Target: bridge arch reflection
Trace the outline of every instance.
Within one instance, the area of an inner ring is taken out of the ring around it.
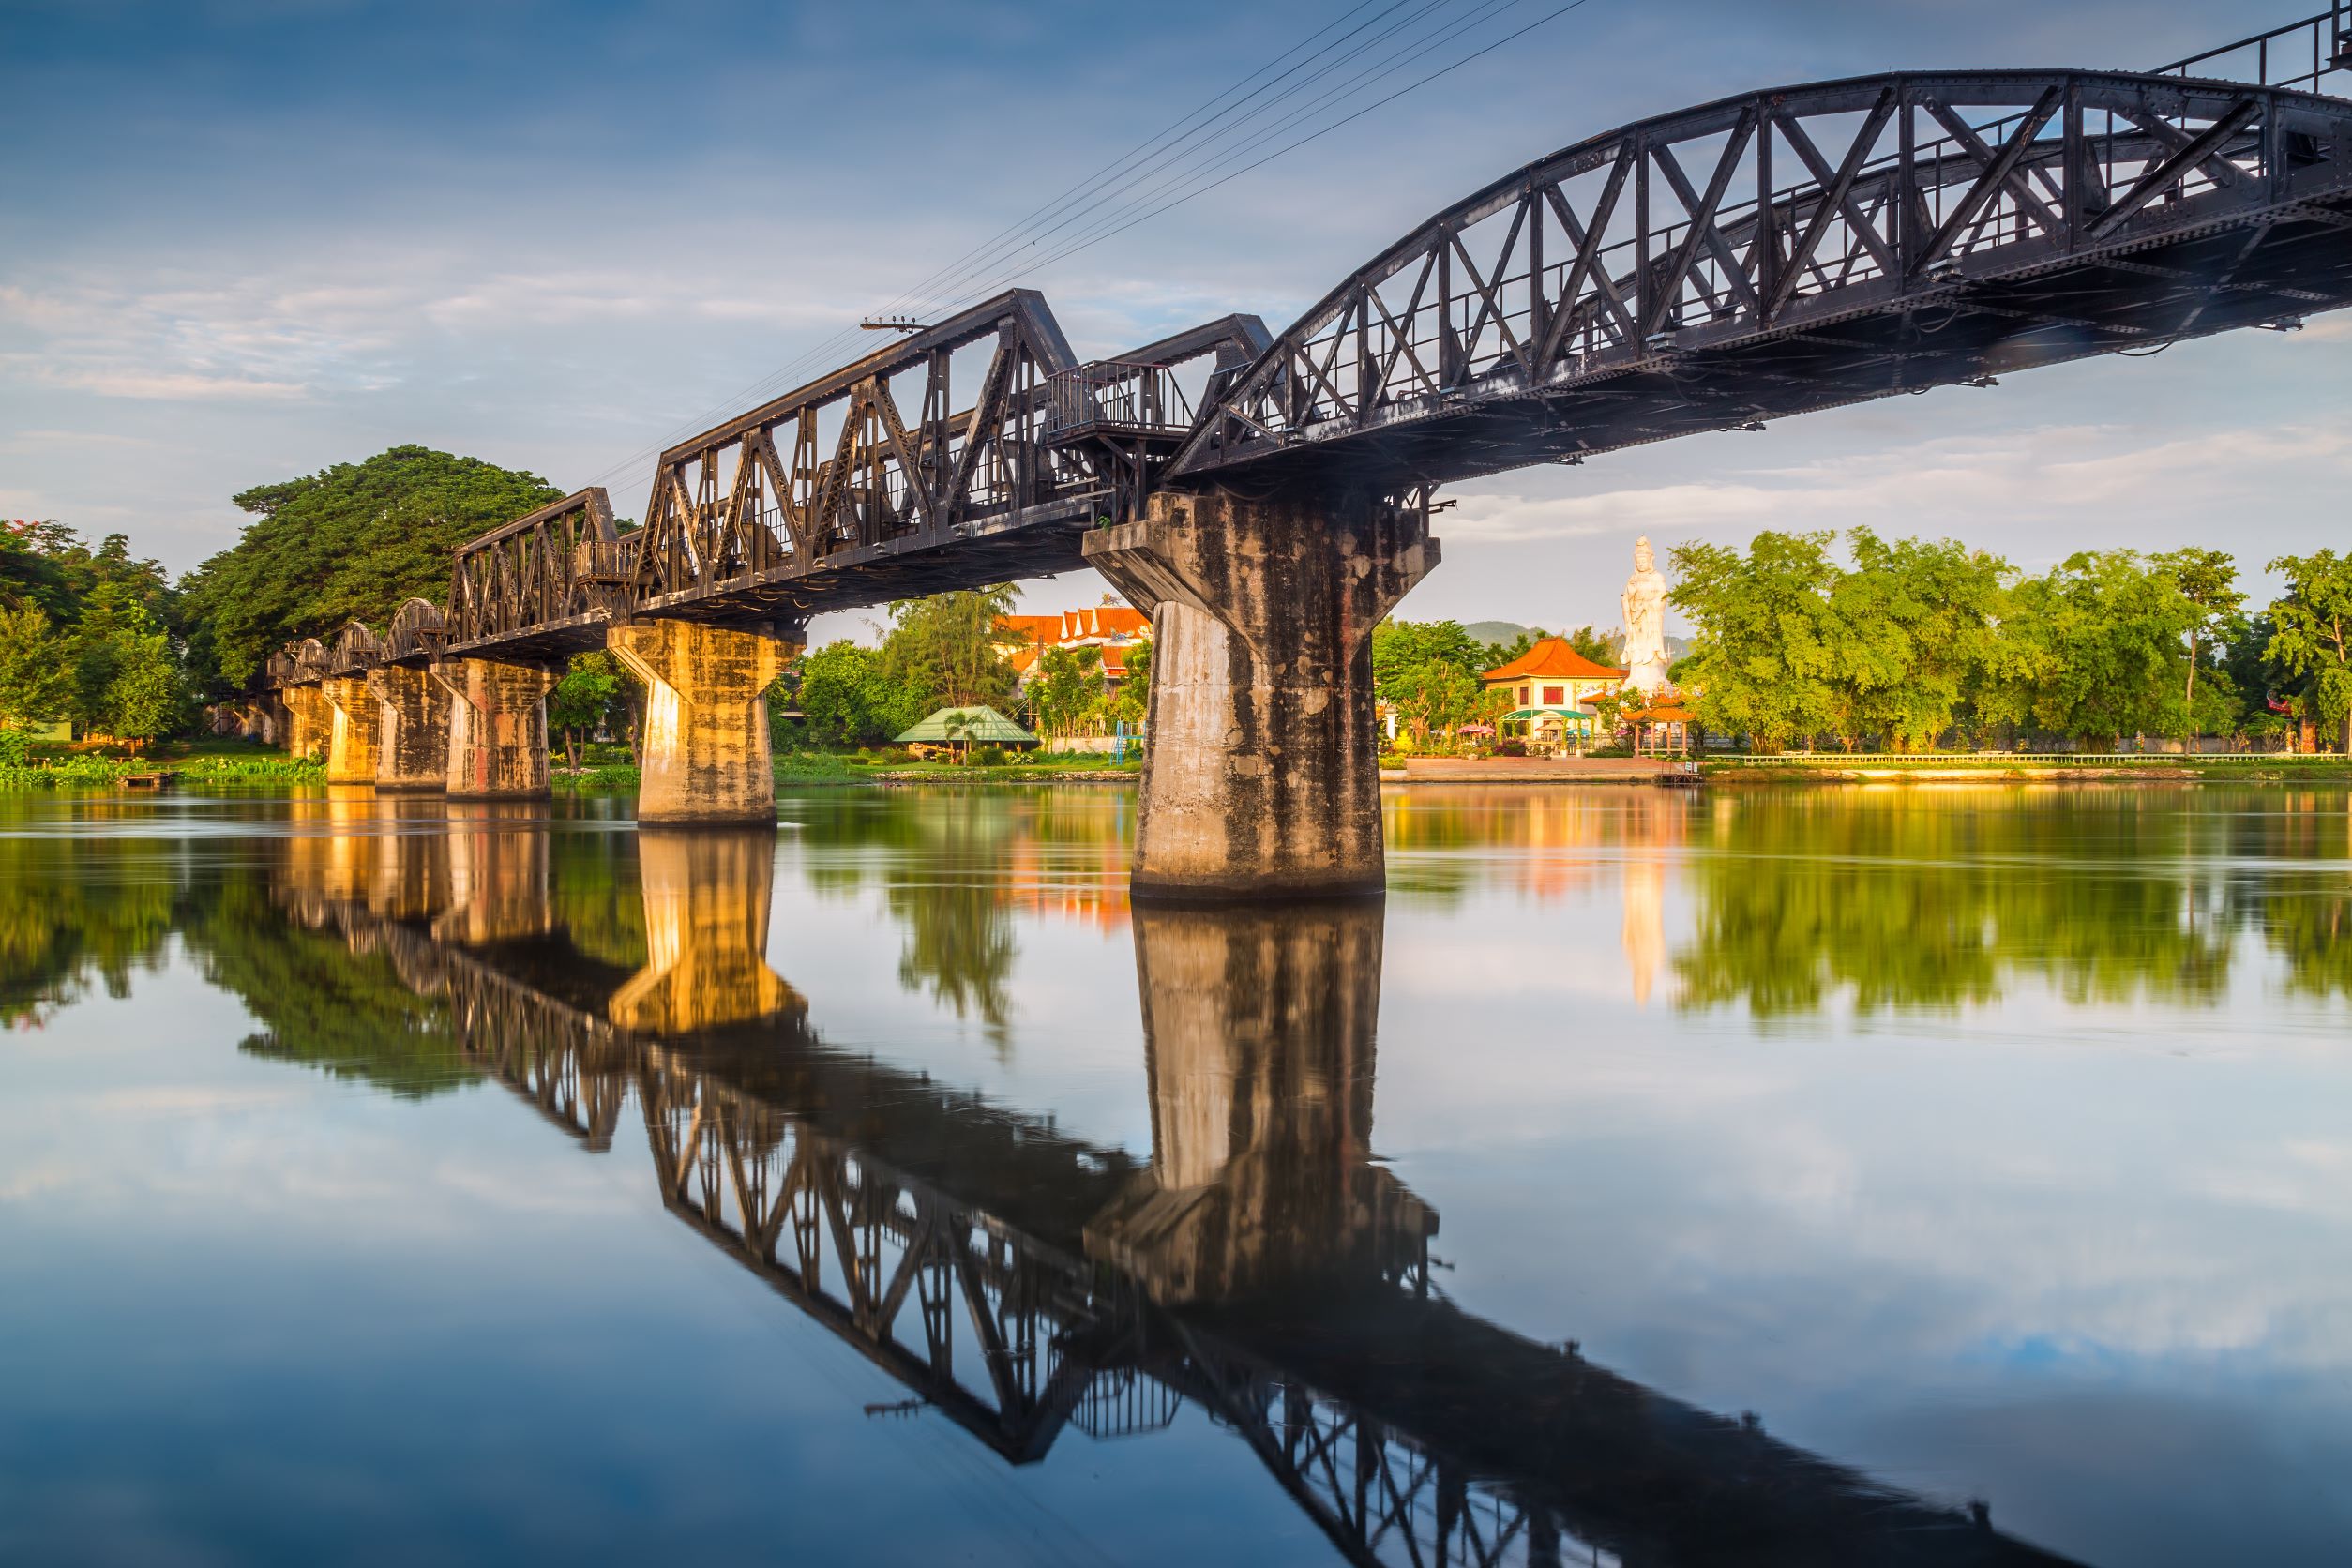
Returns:
[[[611,1148],[632,1107],[647,1136],[658,1200],[669,1213],[1010,1464],[1041,1460],[1073,1425],[1093,1438],[1153,1433],[1190,1402],[1239,1438],[1347,1560],[1359,1563],[2053,1562],[1964,1511],[1916,1498],[1462,1311],[1431,1284],[1428,1247],[1440,1216],[1372,1155],[1384,911],[1376,903],[1132,912],[1153,1134],[1148,1161],[822,1039],[807,1001],[766,959],[775,849],[769,832],[643,840],[637,852],[644,958],[631,970],[573,944],[544,819],[486,814],[424,832],[405,803],[387,804],[358,853],[319,836],[287,839],[277,897],[291,921],[389,957],[404,987],[440,1001],[462,1056],[591,1152]]]

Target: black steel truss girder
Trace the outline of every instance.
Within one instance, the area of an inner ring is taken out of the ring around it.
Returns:
[[[2083,354],[2051,332],[2094,333],[2106,346],[2250,324],[2243,309],[2185,317],[2109,260],[2211,279],[2220,266],[2198,243],[2303,214],[2330,230],[2352,199],[2352,101],[2240,83],[2118,72],[1898,73],[1742,95],[1599,135],[1515,172],[1438,215],[1352,275],[1279,338],[1196,422],[1168,470],[1168,484],[1290,484],[1441,482],[1627,443],[1631,429],[1560,429],[1557,395],[1617,375],[1679,365],[1743,402],[1773,343],[1865,321],[1907,321],[1924,306],[1952,303],[2042,335],[2006,349],[2010,369]],[[1818,397],[1772,400],[1776,416],[1976,376],[1980,354],[1894,357],[1885,330],[1871,330],[1852,365],[1809,367]],[[2310,276],[2251,276],[2227,285],[2279,309],[2344,304],[2343,256],[2304,247]],[[1472,435],[1470,415],[1489,409],[1518,421],[1527,438],[1495,446]],[[1524,404],[1550,399],[1556,414],[1539,419]]]

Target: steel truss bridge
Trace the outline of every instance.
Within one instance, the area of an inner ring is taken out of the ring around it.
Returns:
[[[458,553],[446,605],[408,604],[386,638],[348,627],[333,647],[292,647],[270,669],[272,686],[320,679],[319,670],[456,656],[547,660],[599,645],[606,623],[639,615],[786,626],[825,611],[1078,567],[1088,529],[1132,520],[1159,490],[1371,490],[1425,505],[1436,485],[1702,432],[1755,429],[1789,415],[2107,354],[2151,355],[2179,341],[2243,326],[2285,326],[2352,299],[2352,8],[2342,6],[2158,72],[2040,71],[1908,72],[1765,89],[1611,129],[1513,172],[1423,223],[1342,282],[1277,339],[1253,316],[1230,316],[1103,361],[1080,363],[1039,294],[1011,291],[669,448],[661,454],[639,529],[619,533],[605,491],[587,489],[479,537]]]
[[[1832,1560],[1914,1564],[2056,1564],[2062,1560],[1993,1530],[1983,1515],[1922,1500],[1769,1437],[1753,1420],[1710,1414],[1458,1310],[1431,1285],[1428,1245],[1438,1218],[1382,1169],[1362,1164],[1345,1173],[1344,1211],[1376,1217],[1308,1256],[1286,1288],[1199,1296],[1120,1266],[1103,1238],[1129,1228],[1152,1180],[1130,1156],[882,1062],[825,1046],[795,993],[761,1018],[671,1037],[616,1027],[607,1016],[628,977],[576,951],[496,866],[471,873],[502,907],[489,941],[456,940],[481,921],[433,897],[432,836],[390,837],[400,867],[332,887],[292,867],[276,893],[290,920],[385,958],[408,988],[444,1001],[463,1055],[543,1119],[591,1153],[608,1150],[634,1101],[665,1210],[908,1390],[908,1403],[869,1411],[935,1410],[1011,1465],[1041,1460],[1070,1425],[1101,1441],[1165,1430],[1187,1400],[1239,1438],[1347,1560],[1363,1565],[1618,1564],[1625,1567]],[[1264,1171],[1276,1191],[1312,1191],[1329,1181],[1306,1168]]]

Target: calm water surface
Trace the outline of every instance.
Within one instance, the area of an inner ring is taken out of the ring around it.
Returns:
[[[776,834],[642,837],[606,805],[505,810],[411,800],[10,797],[0,809],[0,1561],[38,1563],[981,1562],[986,1563],[2340,1563],[2352,1558],[2352,801],[2338,792],[2013,788],[1815,791],[1413,790],[1389,798],[1392,895],[1380,904],[1226,913],[1130,908],[1123,888],[1133,799],[1119,790],[837,792],[787,798]]]

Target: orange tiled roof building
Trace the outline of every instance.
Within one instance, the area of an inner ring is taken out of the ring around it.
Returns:
[[[1585,701],[1621,689],[1629,671],[1600,664],[1578,653],[1561,637],[1540,638],[1522,656],[1485,672],[1486,689],[1508,691],[1515,706],[1499,720],[1499,732],[1537,742],[1592,738],[1593,716]]]
[[[1114,690],[1125,676],[1124,649],[1150,635],[1150,620],[1143,612],[1125,605],[1102,605],[1050,614],[1001,616],[996,623],[996,645],[1015,670],[1018,683],[1024,686],[1035,671],[1045,648],[1053,646],[1098,648],[1106,690]]]

